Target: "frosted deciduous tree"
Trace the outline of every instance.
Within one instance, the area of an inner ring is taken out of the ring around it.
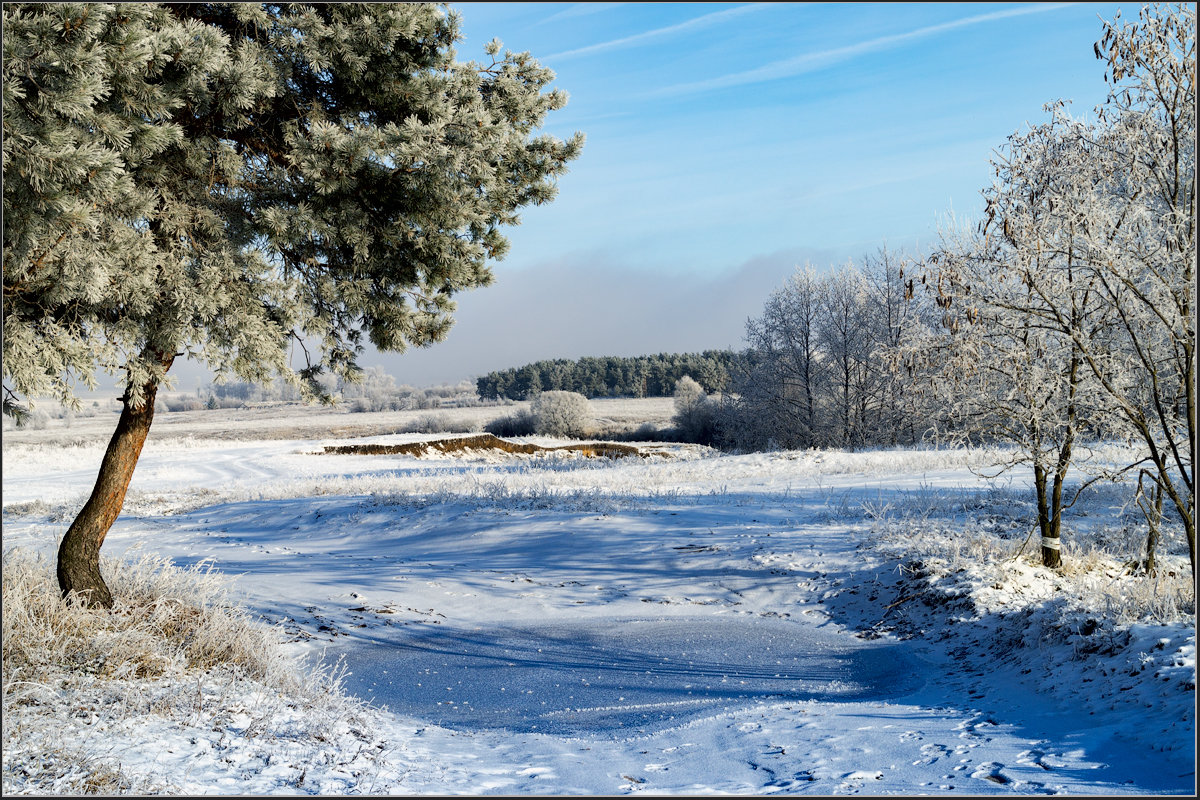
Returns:
[[[749,360],[736,387],[741,408],[738,436],[744,444],[755,446],[771,441],[782,447],[809,447],[826,445],[828,437],[824,391],[828,366],[821,336],[821,325],[828,280],[818,275],[810,263],[796,270],[786,283],[767,298],[761,316],[747,321],[746,336],[749,347]]]
[[[1024,271],[1030,297],[1028,309],[1040,325],[1069,338],[1090,383],[1089,399],[1113,429],[1144,445],[1144,458],[1125,469],[1137,471],[1140,503],[1149,526],[1145,565],[1153,569],[1153,551],[1165,504],[1182,522],[1193,570],[1195,566],[1195,480],[1193,459],[1196,445],[1195,280],[1196,248],[1195,6],[1145,6],[1134,24],[1107,23],[1095,53],[1107,63],[1112,88],[1093,125],[1071,120],[1057,103],[1051,121],[1030,134],[1029,143],[1046,142],[1051,159],[1011,158],[989,200],[989,214],[1004,237],[1021,227],[1022,210],[1035,193],[1047,213],[1017,248],[1028,262],[1035,252],[1058,254],[1042,269]],[[1086,286],[1099,316],[1078,307],[1078,288]]]
[[[365,341],[387,351],[428,344],[445,337],[458,292],[491,282],[488,261],[506,253],[502,227],[518,223],[518,209],[552,199],[558,176],[581,149],[581,135],[566,142],[536,133],[547,113],[565,105],[565,94],[546,89],[554,76],[529,56],[489,43],[483,63],[455,61],[458,18],[443,7],[425,4],[4,4],[4,371],[6,412],[19,413],[26,398],[49,395],[70,403],[75,379],[92,386],[99,371],[124,372],[123,409],[90,498],[67,531],[58,556],[58,577],[64,593],[104,607],[112,601],[99,570],[99,549],[117,515],[152,421],[155,395],[180,355],[201,359],[221,374],[261,383],[278,374],[321,394],[316,378],[325,372],[350,378]],[[305,367],[291,369],[289,347],[304,350]]]
[[[708,396],[699,383],[689,376],[686,375],[677,380],[673,398],[673,403],[677,417],[691,413],[697,406],[703,403]]]
[[[871,361],[874,343],[866,296],[866,285],[861,272],[850,263],[829,274],[819,320],[819,333],[827,358],[831,394],[837,422],[832,431],[832,443],[849,449],[865,444],[867,423],[877,372]]]
[[[868,324],[871,328],[871,361],[877,398],[877,416],[871,438],[875,443],[891,445],[916,441],[923,431],[922,420],[931,410],[919,406],[920,394],[912,389],[913,377],[904,369],[899,356],[901,349],[919,330],[925,321],[922,317],[926,306],[915,301],[913,270],[907,257],[893,252],[884,245],[873,255],[864,256],[862,273],[865,284]]]
[[[1096,56],[1106,62],[1110,94],[1098,111],[1102,133],[1094,143],[1103,156],[1102,177],[1078,202],[1087,221],[1088,267],[1105,302],[1113,311],[1118,322],[1106,339],[1079,338],[1079,346],[1104,398],[1129,433],[1146,445],[1146,458],[1140,476],[1153,485],[1153,494],[1143,504],[1153,537],[1164,501],[1183,523],[1194,575],[1196,525],[1194,455],[1196,451],[1196,104],[1196,5],[1153,5],[1142,7],[1136,22],[1106,22],[1103,38],[1096,44]]]
[[[1010,138],[1006,153],[994,162],[996,181],[985,193],[987,218],[970,244],[958,241],[943,253],[939,299],[958,310],[947,318],[956,326],[964,314],[978,313],[976,347],[1004,343],[975,374],[1010,363],[1008,391],[992,395],[995,408],[1027,422],[1018,430],[1038,471],[1037,441],[1056,441],[1058,456],[1045,464],[1052,468],[1051,513],[1083,419],[1096,431],[1123,433],[1146,446],[1144,458],[1121,471],[1138,471],[1141,502],[1149,524],[1148,561],[1165,502],[1174,510],[1184,528],[1193,570],[1195,566],[1195,215],[1195,7],[1146,6],[1133,24],[1107,23],[1095,54],[1107,62],[1113,88],[1092,125],[1069,118],[1060,102],[1048,106],[1052,120]],[[999,356],[1006,351],[1018,355],[1030,346],[1036,359],[1020,369]],[[1050,440],[1046,422],[1059,427]]]
[[[851,262],[819,276],[810,264],[796,270],[786,283],[769,296],[759,317],[747,321],[746,336],[749,347],[735,386],[736,400],[723,403],[723,436],[738,447],[855,447],[915,440],[918,427],[905,412],[915,412],[920,395],[911,390],[911,375],[900,365],[899,348],[921,323],[922,304],[908,302],[903,270],[905,258],[882,248],[877,256],[865,258],[863,270]]]
[[[716,431],[717,402],[706,393],[700,383],[686,374],[677,380],[673,400],[675,411],[673,421],[680,435],[684,440],[704,444],[711,444],[715,437]]]
[[[1061,565],[1062,514],[1071,501],[1064,492],[1082,427],[1099,422],[1089,400],[1081,354],[1070,334],[1045,323],[1028,275],[1047,272],[1059,261],[1066,262],[1058,301],[1072,308],[1072,330],[1102,325],[1093,288],[1071,269],[1075,256],[1070,243],[1041,238],[1046,211],[1052,206],[1035,187],[1025,186],[1020,209],[1012,208],[1002,236],[991,236],[986,225],[976,234],[954,230],[943,232],[939,248],[929,258],[934,271],[926,283],[942,313],[942,332],[916,345],[913,360],[931,358],[937,369],[931,372],[934,395],[948,411],[957,439],[979,438],[1013,444],[1012,457],[1001,467],[1031,466],[1043,563],[1053,568]],[[1078,163],[1057,147],[1052,132],[1041,128],[1027,136],[1010,138],[1008,160],[1002,159],[999,171],[1006,172],[1007,164],[1037,162],[1042,168],[1033,172],[1042,181],[1051,181],[1056,164],[1070,170]]]

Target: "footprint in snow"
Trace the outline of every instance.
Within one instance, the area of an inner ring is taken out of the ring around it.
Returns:
[[[950,749],[940,744],[932,743],[921,746],[920,751],[924,757],[916,761],[912,762],[914,766],[929,765],[934,763],[943,757],[950,753]]]
[[[1041,769],[1049,771],[1057,767],[1065,767],[1067,763],[1060,758],[1039,749],[1032,749],[1018,753],[1018,762],[1022,764],[1040,767]]]
[[[994,719],[981,715],[973,718],[958,725],[957,729],[961,731],[960,738],[978,738],[985,742],[991,741],[991,737],[986,735],[988,732],[997,728],[998,724]]]
[[[781,789],[798,788],[804,784],[816,781],[816,777],[811,770],[804,770],[794,774],[792,778],[779,778],[768,782],[764,785],[768,787]]]
[[[622,774],[620,777],[629,783],[622,784],[620,788],[627,792],[636,791],[642,788],[647,783],[646,779],[633,776],[626,774]]]
[[[986,780],[997,784],[1004,785],[1012,783],[1012,780],[1003,774],[1004,765],[997,762],[989,762],[981,765],[971,773],[971,777],[977,779]]]
[[[868,771],[858,770],[846,774],[841,777],[841,783],[838,788],[840,791],[847,791],[861,788],[869,781],[881,781],[883,778],[883,771]]]

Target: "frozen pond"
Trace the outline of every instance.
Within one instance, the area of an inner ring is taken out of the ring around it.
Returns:
[[[631,735],[681,724],[695,718],[764,702],[815,700],[850,701],[896,698],[922,687],[921,664],[900,645],[865,641],[787,620],[747,616],[614,620],[516,624],[499,628],[412,627],[378,636],[368,636],[343,650],[351,675],[345,680],[348,691],[394,710],[445,727],[464,729],[483,727],[563,735]]]

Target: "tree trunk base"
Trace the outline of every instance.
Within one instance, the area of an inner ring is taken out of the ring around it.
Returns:
[[[119,516],[133,473],[153,420],[157,383],[152,381],[144,385],[142,401],[136,406],[130,399],[131,392],[127,392],[123,402],[123,410],[102,462],[93,490],[88,500],[68,529],[59,547],[57,563],[57,575],[63,598],[92,607],[113,608],[113,597],[101,574],[99,562],[100,550],[107,533]],[[169,369],[172,358],[165,358],[162,364]]]
[[[98,553],[90,556],[84,556],[74,553],[68,553],[66,548],[62,548],[59,553],[57,569],[57,576],[64,599],[69,602],[82,604],[87,607],[111,609],[114,604],[113,597],[100,572]]]

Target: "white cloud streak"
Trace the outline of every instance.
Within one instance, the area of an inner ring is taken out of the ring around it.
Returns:
[[[1056,3],[1037,5],[1026,5],[938,24],[903,33],[881,37],[833,49],[806,54],[778,61],[753,69],[690,83],[674,85],[646,93],[647,98],[690,94],[786,78],[820,69],[858,57],[957,29],[1013,17],[1053,11],[1068,7],[1073,3]]]
[[[549,55],[539,59],[544,63],[556,60],[591,54],[637,45],[649,40],[658,39],[701,28],[710,26],[747,13],[773,7],[774,3],[754,3],[704,15],[681,23],[621,38]]]
[[[587,3],[577,3],[538,22],[539,25],[566,19],[571,19],[608,11],[624,6],[626,3],[618,2],[600,3],[585,2]]]

